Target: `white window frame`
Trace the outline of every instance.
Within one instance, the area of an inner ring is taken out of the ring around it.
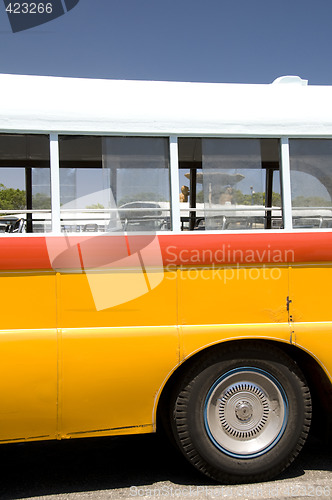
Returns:
[[[284,230],[289,231],[293,229],[292,224],[292,216],[291,193],[290,170],[289,140],[289,137],[280,137],[280,159],[281,167],[280,165],[281,179],[282,201],[283,216],[284,226]]]
[[[170,162],[170,174],[171,192],[170,215],[172,223],[172,232],[181,232],[181,223],[180,204],[179,191],[180,193],[179,180],[179,172],[178,149],[178,136],[169,136]]]
[[[60,205],[60,175],[59,154],[58,133],[49,133],[50,143],[50,165],[51,187],[51,214],[52,228],[51,232],[54,234],[61,234]]]

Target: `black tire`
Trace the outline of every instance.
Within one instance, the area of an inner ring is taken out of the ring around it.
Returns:
[[[171,419],[173,432],[178,445],[188,460],[200,471],[209,477],[219,482],[228,483],[250,482],[268,480],[274,477],[290,465],[299,453],[305,442],[309,431],[311,419],[311,397],[306,381],[295,363],[279,348],[269,345],[258,343],[251,346],[240,342],[229,346],[221,346],[197,360],[187,373],[173,394],[172,411]]]

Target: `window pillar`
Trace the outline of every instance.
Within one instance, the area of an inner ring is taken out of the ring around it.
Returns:
[[[180,191],[179,184],[179,177],[178,150],[178,141],[176,136],[170,136],[170,165],[171,187],[171,198],[172,230],[176,232],[181,232],[180,209],[180,200],[179,195]]]
[[[52,226],[52,233],[61,233],[60,210],[60,188],[59,159],[58,138],[58,134],[54,133],[50,133],[50,152],[51,186],[51,206],[52,210],[51,214]]]
[[[291,195],[290,172],[289,142],[287,137],[281,137],[281,165],[282,181],[283,191],[282,195],[283,211],[284,225],[284,229],[288,230],[292,230],[292,212]]]

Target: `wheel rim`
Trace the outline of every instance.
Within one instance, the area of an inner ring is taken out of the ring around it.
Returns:
[[[261,455],[273,448],[283,435],[288,419],[288,401],[284,390],[278,381],[269,373],[259,368],[244,367],[229,371],[219,378],[211,387],[206,398],[204,408],[204,422],[205,428],[213,444],[220,450],[228,455],[238,458],[253,458]]]

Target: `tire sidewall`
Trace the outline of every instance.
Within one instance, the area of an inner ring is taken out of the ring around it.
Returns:
[[[200,366],[200,371],[191,381],[188,393],[187,430],[194,449],[196,449],[202,460],[217,470],[222,469],[227,475],[239,475],[239,469],[242,475],[249,476],[261,475],[277,467],[281,470],[286,466],[290,456],[296,448],[302,433],[305,415],[305,406],[301,389],[301,381],[298,374],[284,363],[279,362],[273,359],[255,359],[249,354],[235,360],[226,360],[214,362],[205,367]],[[278,441],[267,451],[259,456],[251,458],[237,458],[229,455],[216,447],[207,432],[204,421],[204,409],[207,396],[214,383],[222,376],[233,370],[245,367],[263,370],[272,376],[282,387],[287,397],[288,403],[288,419],[283,433]]]

